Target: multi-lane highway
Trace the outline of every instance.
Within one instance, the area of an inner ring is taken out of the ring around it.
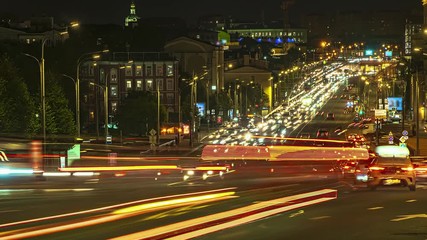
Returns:
[[[200,171],[193,166],[205,164],[200,158],[200,149],[190,152],[172,151],[170,156],[143,156],[130,146],[124,158],[117,158],[113,164],[102,156],[89,155],[81,161],[116,166],[139,165],[141,169],[132,171],[124,170],[102,171],[99,175],[77,174],[73,176],[59,176],[54,174],[43,179],[28,177],[0,178],[0,239],[224,239],[427,239],[426,217],[427,183],[420,178],[415,193],[404,187],[388,187],[369,192],[365,184],[342,178],[342,171],[336,163],[323,161],[298,163],[294,161],[272,162],[263,160],[249,161],[244,159],[228,162],[227,169],[219,171]],[[278,111],[280,115],[274,114],[245,140],[245,134],[251,130],[242,126],[213,134],[214,138],[205,140],[246,145],[260,143],[249,139],[257,134],[259,140],[267,132],[280,133],[282,129],[276,125],[286,125],[286,137],[298,137],[303,133],[309,133],[311,137],[315,137],[317,130],[323,128],[330,132],[330,138],[343,140],[346,135],[337,135],[334,130],[338,127],[345,129],[355,116],[343,112],[348,99],[340,96],[345,94],[343,80],[338,85],[328,84],[334,90],[328,94],[328,99],[314,98],[319,108],[304,107],[297,100],[307,99],[307,95],[296,99],[292,109]],[[163,166],[164,170],[143,169],[143,164]],[[327,113],[334,113],[334,119],[326,119]],[[286,111],[293,111],[294,116],[288,116]],[[304,114],[298,108],[304,108]],[[171,169],[167,166],[178,166]]]

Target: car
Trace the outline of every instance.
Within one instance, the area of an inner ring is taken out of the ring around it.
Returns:
[[[316,134],[316,138],[323,139],[328,139],[329,137],[329,131],[327,129],[321,128],[317,130]]]
[[[328,114],[327,112],[326,120],[334,120],[335,118],[334,113],[330,112]]]
[[[352,180],[354,184],[365,183],[365,185],[368,180],[368,173],[369,169],[368,167],[369,165],[373,160],[376,156],[374,153],[370,153],[369,158],[365,159],[357,160],[350,160],[342,164],[342,172],[344,179],[348,179]]]
[[[299,138],[306,139],[310,139],[311,137],[310,133],[300,133],[299,136]]]
[[[374,190],[380,186],[403,186],[408,187],[410,191],[416,191],[416,172],[412,163],[409,157],[409,148],[391,145],[386,145],[384,146],[379,146],[374,150],[377,156],[368,166],[367,177],[368,175],[367,187],[372,190]]]

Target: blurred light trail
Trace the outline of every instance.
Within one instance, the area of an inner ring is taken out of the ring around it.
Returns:
[[[53,225],[49,224],[42,226],[31,227],[7,232],[0,233],[0,239],[5,240],[20,239],[34,237],[81,228],[106,223],[123,219],[146,213],[152,211],[183,206],[191,204],[200,204],[215,201],[224,200],[234,196],[235,192],[225,192],[221,193],[214,193],[191,197],[180,198],[143,204],[143,205],[118,210],[112,213],[95,217],[91,217],[87,219],[77,219],[70,222],[57,222]]]
[[[103,211],[121,207],[149,202],[165,200],[176,198],[191,196],[202,194],[209,194],[216,193],[224,191],[231,191],[237,188],[233,187],[231,188],[225,188],[213,190],[197,192],[182,194],[166,196],[154,198],[146,199],[139,200],[125,203],[119,204],[98,208],[82,211],[76,212],[57,215],[39,218],[32,219],[4,224],[0,224],[0,229],[2,228],[31,223],[49,220],[85,214]]]
[[[234,195],[236,193],[234,192],[224,192],[220,193],[217,193],[198,196],[182,198],[156,202],[143,204],[142,205],[134,206],[114,211],[113,214],[123,214],[141,211],[149,209],[157,208],[167,206],[172,206],[178,204],[193,202],[203,201],[206,200],[217,199]]]
[[[322,190],[290,196],[258,203],[228,211],[188,220],[160,227],[114,238],[110,240],[155,239],[189,239],[208,234],[214,232],[244,224],[287,211],[335,199],[337,198],[337,190],[329,189],[324,189]]]
[[[179,169],[178,166],[174,165],[142,165],[140,166],[121,166],[101,167],[71,167],[59,168],[59,171],[66,172],[79,172],[92,171],[96,172],[101,171],[122,171],[143,170],[172,170]]]

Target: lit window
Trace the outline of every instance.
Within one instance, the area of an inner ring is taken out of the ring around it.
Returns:
[[[173,72],[173,65],[172,64],[168,64],[167,67],[167,76],[169,77],[174,75]]]
[[[138,76],[143,76],[142,71],[142,66],[141,65],[137,65],[136,67],[136,71],[135,75]]]
[[[132,89],[132,80],[126,80],[126,89],[129,89],[127,90]]]
[[[136,83],[136,90],[142,90],[142,81],[141,80],[137,80]]]
[[[133,72],[132,74],[132,66],[126,66],[125,71],[125,76],[132,76]]]
[[[146,90],[148,91],[152,91],[153,89],[153,80],[146,80]]]
[[[117,102],[111,102],[111,109],[114,114],[117,110]]]
[[[111,85],[110,88],[110,95],[113,97],[117,97],[118,93],[117,85]]]
[[[94,120],[94,113],[92,110],[89,115],[90,119],[90,120]]]
[[[112,68],[110,71],[110,79],[111,83],[117,83],[117,70],[116,68]]]

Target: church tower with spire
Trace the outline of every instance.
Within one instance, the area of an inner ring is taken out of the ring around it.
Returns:
[[[138,26],[138,20],[141,18],[136,15],[136,9],[134,1],[132,0],[130,7],[130,13],[125,19],[125,27],[128,28],[133,28],[137,26]]]

